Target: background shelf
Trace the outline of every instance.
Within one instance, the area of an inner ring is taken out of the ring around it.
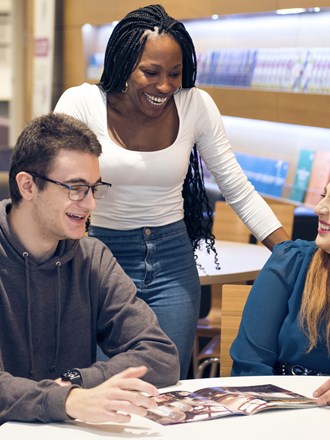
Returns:
[[[284,92],[266,91],[225,87],[209,87],[201,86],[201,88],[207,91],[211,95],[218,105],[220,110],[223,115],[234,116],[245,118],[269,120],[269,121],[312,126],[330,128],[330,95]]]

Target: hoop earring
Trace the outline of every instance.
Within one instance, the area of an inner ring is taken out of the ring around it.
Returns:
[[[128,85],[127,81],[125,82],[125,86],[121,91],[122,93],[126,93],[128,89],[129,86]]]
[[[182,86],[181,86],[178,88],[177,89],[173,94],[174,95],[178,94],[182,88]]]

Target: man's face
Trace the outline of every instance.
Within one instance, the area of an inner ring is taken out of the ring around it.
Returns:
[[[66,188],[50,182],[46,182],[44,189],[37,192],[33,202],[34,206],[33,213],[33,219],[41,239],[57,246],[57,241],[65,239],[79,239],[85,234],[85,224],[88,217],[91,212],[95,207],[95,201],[91,189],[82,201],[71,201],[69,198],[69,192]],[[83,184],[94,184],[100,181],[99,161],[95,155],[74,151],[61,150],[54,161],[54,165],[50,173],[46,177],[68,185]]]

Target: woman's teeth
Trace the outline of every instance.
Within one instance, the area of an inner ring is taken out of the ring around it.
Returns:
[[[319,229],[327,231],[330,231],[330,226],[323,223],[321,224],[319,224]]]
[[[162,98],[150,95],[145,93],[145,95],[150,103],[156,106],[160,106],[164,104],[167,100],[168,98],[166,97]]]

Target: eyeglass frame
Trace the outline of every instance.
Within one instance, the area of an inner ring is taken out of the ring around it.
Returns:
[[[53,183],[59,186],[61,186],[67,189],[68,191],[68,196],[69,200],[74,201],[81,201],[85,199],[90,189],[92,192],[92,196],[93,194],[94,199],[99,200],[105,198],[107,194],[107,191],[103,196],[99,198],[95,197],[94,189],[101,186],[103,187],[106,186],[108,190],[112,185],[111,183],[101,181],[95,184],[91,185],[85,184],[81,184],[69,185],[49,178],[45,176],[40,175],[37,173],[28,171],[28,173],[32,176],[48,182]],[[88,188],[81,199],[73,199],[70,197],[71,191],[73,191],[78,187],[86,187]]]

